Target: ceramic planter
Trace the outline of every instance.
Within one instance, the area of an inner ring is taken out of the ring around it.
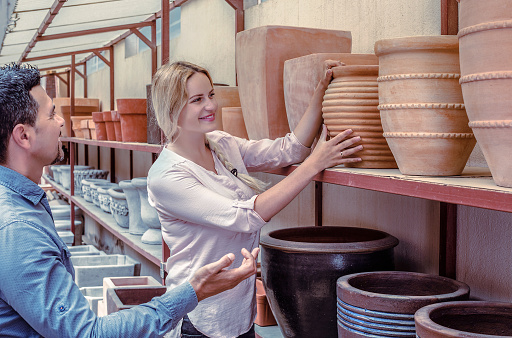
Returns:
[[[375,52],[379,59],[379,107],[384,135],[395,158],[402,174],[412,175],[448,176],[461,174],[476,142],[473,133],[467,125],[469,121],[464,106],[461,89],[457,82],[460,77],[458,47],[457,39],[453,36],[416,36],[376,41]]]
[[[416,330],[419,338],[453,338],[457,337],[472,338],[512,337],[512,304],[508,303],[476,301],[455,301],[451,302],[435,304],[424,307],[418,310],[415,315]]]
[[[69,97],[60,97],[52,99],[55,106],[55,112],[65,120],[65,128],[62,129],[62,136],[66,137],[71,135],[71,130],[72,128],[70,116],[70,105],[71,101]],[[99,109],[100,104],[99,99],[89,98],[75,98],[75,103],[74,116],[85,115],[91,115],[92,112],[100,110]]]
[[[163,285],[151,276],[130,276],[128,277],[107,277],[103,279],[103,296],[106,300],[106,293],[109,288],[131,288],[135,286],[138,287],[160,287]]]
[[[116,140],[114,123],[112,119],[112,112],[110,111],[104,111],[103,114],[103,119],[105,124],[107,136],[107,140],[110,141],[114,141]]]
[[[60,177],[59,175],[60,184],[66,189],[70,189],[71,181],[71,166],[69,165],[62,165],[60,169]],[[74,165],[74,170],[83,170],[93,168],[90,166],[78,165]]]
[[[133,286],[129,288],[111,288],[107,290],[106,301],[107,313],[110,314],[122,310],[129,309],[135,306],[149,302],[155,297],[158,297],[162,295],[166,292],[166,286],[155,287]]]
[[[80,288],[80,290],[89,303],[91,309],[97,316],[98,314],[98,303],[103,299],[103,295],[102,290],[104,289],[100,286],[97,286],[93,287],[84,287]]]
[[[239,95],[238,91],[238,87],[234,86],[226,86],[214,85],[215,96],[218,106],[216,116],[217,130],[224,130],[223,123],[222,111],[224,107],[241,107]]]
[[[95,183],[110,183],[105,179],[83,179],[82,182],[82,191],[84,200],[88,202],[93,203],[91,188],[91,185]]]
[[[127,98],[123,99],[117,99],[117,110],[120,116],[122,135],[122,142],[147,142],[147,124],[146,103],[146,99],[136,99]]]
[[[103,119],[103,112],[93,112],[92,114],[92,118],[95,125],[96,135],[97,139],[100,140],[108,140],[107,135],[106,127],[105,123]]]
[[[52,205],[51,208],[53,218],[55,221],[60,220],[69,220],[71,216],[70,209],[71,209],[70,205]],[[75,218],[77,219],[81,216],[82,212],[80,208],[76,207],[75,208]]]
[[[255,320],[255,324],[259,326],[268,326],[277,325],[277,323],[270,307],[263,284],[262,280],[258,278],[256,280],[256,293],[257,311],[257,315]]]
[[[72,128],[74,133],[74,137],[83,138],[83,132],[81,128],[81,121],[84,120],[88,120],[92,118],[91,115],[85,115],[83,116],[72,116],[70,117],[72,124]]]
[[[120,116],[118,111],[111,111],[112,118],[113,124],[114,122],[115,140],[121,142],[122,140],[122,133],[120,120]]]
[[[71,231],[71,220],[69,219],[65,220],[56,220],[54,221],[55,229],[59,232],[67,231]],[[75,227],[82,225],[82,221],[80,220],[75,219]]]
[[[106,181],[107,176],[108,178],[109,171],[105,170],[91,169],[88,169],[84,170],[74,170],[75,195],[83,196],[82,185],[82,181],[85,179],[102,179]]]
[[[70,257],[75,270],[75,282],[79,287],[96,286],[101,286],[105,277],[130,276],[140,276],[140,263],[125,255],[98,255],[96,256],[88,256]]]
[[[65,231],[57,231],[58,236],[59,236],[66,245],[70,246],[73,244],[74,240],[74,233],[68,230],[63,230]]]
[[[398,242],[396,238],[380,231],[361,228],[321,226],[323,227],[302,227],[277,230],[261,236],[261,269],[264,286],[273,312],[282,332],[285,337],[337,337],[336,310],[336,280],[341,276],[362,271],[391,270],[395,267],[393,251]]]
[[[129,233],[133,235],[142,235],[148,230],[148,226],[144,223],[141,217],[141,205],[139,193],[136,187],[133,185],[131,180],[125,180],[119,182],[119,186],[123,189],[127,201],[129,212]]]
[[[316,53],[288,60],[284,62],[283,77],[284,95],[287,117],[290,130],[294,130],[309,105],[310,100],[319,81],[325,73],[324,64],[324,60],[337,60],[341,61],[346,65],[378,65],[378,58],[373,54],[330,53]]]
[[[248,136],[243,116],[242,107],[223,107],[222,110],[222,120],[223,130],[232,135],[241,138],[248,139]]]
[[[373,168],[396,168],[397,165],[382,133],[383,132],[380,115],[377,108],[379,101],[377,81],[379,65],[354,65],[333,68],[333,78],[325,93],[322,105],[323,119],[331,137],[347,129],[351,129],[355,132],[350,136],[360,136],[363,150],[356,153],[353,157],[360,157],[363,161],[355,163],[345,164],[346,167]]]
[[[100,255],[106,255],[105,252],[101,251],[94,246],[92,245],[80,245],[76,246],[70,247],[68,249],[72,255],[73,256],[81,256]]]
[[[131,181],[133,185],[137,190],[139,194],[140,202],[141,217],[142,221],[146,224],[147,228],[146,232],[142,235],[141,241],[146,244],[158,245],[162,244],[162,240],[161,227],[157,212],[155,208],[149,204],[148,198],[147,185],[147,177],[143,177],[141,178],[135,178]]]
[[[103,200],[105,195],[109,196],[107,192],[108,189],[113,187],[117,187],[118,185],[114,183],[108,182],[95,182],[90,185],[90,193],[92,201],[92,203],[98,207],[103,209],[101,206],[100,195],[99,188],[105,188],[101,194]],[[103,201],[104,204],[107,201]]]
[[[348,275],[339,278],[337,282],[337,304],[338,336],[350,338],[366,337],[370,334],[374,337],[416,337],[414,318],[414,313],[424,306],[436,303],[457,300],[466,300],[469,296],[469,287],[465,284],[448,278],[420,273],[396,271],[381,271],[377,272],[365,272]]]
[[[109,189],[113,188],[117,188],[119,187],[116,183],[115,185],[99,186],[97,189],[99,205],[102,210],[107,213],[111,213],[111,197],[109,193]]]
[[[335,53],[344,52],[351,53],[351,33],[346,31],[317,29],[300,27],[278,26],[263,26],[239,32],[236,37],[236,63],[240,100],[245,122],[250,139],[274,138],[283,136],[290,131],[285,106],[283,86],[283,71],[284,61],[313,53]]]
[[[91,139],[91,137],[88,120],[81,120],[80,122],[83,138],[87,139]]]
[[[111,198],[110,208],[116,222],[119,226],[125,228],[129,228],[129,213],[128,204],[125,193],[124,193],[122,188],[109,188],[108,192]]]

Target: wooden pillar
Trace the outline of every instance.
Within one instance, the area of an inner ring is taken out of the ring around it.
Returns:
[[[455,204],[440,202],[440,234],[439,269],[439,275],[451,278],[456,280],[456,270],[457,252],[456,248],[457,244],[457,205]]]
[[[170,38],[169,31],[170,27],[169,8],[169,0],[162,0],[162,4],[161,33],[162,42],[161,43],[161,54],[162,60],[161,65],[165,65],[169,62],[170,52]]]
[[[113,110],[115,109],[115,98],[114,91],[115,87],[114,86],[115,81],[114,74],[115,76],[114,69],[114,48],[112,45],[109,50],[110,54],[110,104],[110,109]]]
[[[156,29],[156,21],[155,19],[152,23],[151,28],[151,40],[155,47],[151,49],[152,65],[152,76],[156,73],[158,65],[157,58],[157,51],[156,44],[157,46]]]
[[[441,35],[457,35],[458,31],[458,4],[457,0],[441,0]]]

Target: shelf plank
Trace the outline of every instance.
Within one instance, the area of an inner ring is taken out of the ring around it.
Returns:
[[[455,204],[508,212],[512,212],[512,188],[498,187],[493,181],[490,172],[487,168],[466,167],[462,175],[445,177],[421,176],[402,175],[398,169],[367,169],[336,167],[325,170],[314,177],[315,181],[370,190],[426,199]],[[299,165],[294,165],[289,167],[268,171],[268,173],[280,175],[290,175]]]
[[[163,147],[163,145],[132,142],[105,141],[88,139],[72,137],[61,137],[60,140],[64,142],[70,142],[88,145],[103,147],[119,149],[131,150],[144,152],[155,153],[160,153]]]

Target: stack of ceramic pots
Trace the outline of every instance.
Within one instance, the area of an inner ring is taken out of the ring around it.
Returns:
[[[468,125],[468,119],[463,102],[461,88],[458,82],[460,75],[457,36],[417,36],[376,41],[375,52],[379,59],[380,68],[378,82],[381,119],[384,133],[402,174],[415,175],[449,176],[461,174],[476,142],[472,132]]]
[[[397,168],[396,163],[384,137],[378,106],[379,102],[377,79],[379,70],[379,65],[348,65],[333,68],[333,79],[326,91],[322,105],[323,119],[331,137],[347,129],[351,129],[355,132],[349,136],[361,136],[361,142],[357,143],[363,145],[363,150],[356,153],[352,157],[360,157],[363,161],[344,164],[348,167],[369,168]]]
[[[486,1],[470,0],[458,0],[460,4],[460,30],[458,34],[460,47],[461,86],[471,126],[492,174],[495,183],[500,186],[512,187],[512,159],[509,155],[512,151],[512,98],[510,94],[512,90],[512,59],[509,55],[512,47],[512,3],[508,0],[490,0]]]
[[[87,169],[85,170],[74,170],[75,195],[78,195],[83,196],[82,183],[83,180],[90,179],[99,179],[106,180],[107,176],[108,176],[109,172],[108,170],[93,169]],[[77,167],[76,165],[75,168]]]

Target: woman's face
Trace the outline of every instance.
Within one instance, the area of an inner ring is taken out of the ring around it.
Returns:
[[[189,95],[186,104],[183,109],[178,120],[178,125],[180,129],[180,133],[199,133],[203,134],[212,131],[216,129],[216,125],[215,121],[218,104],[214,96],[214,91],[208,77],[202,73],[195,73],[188,79],[186,87]]]

